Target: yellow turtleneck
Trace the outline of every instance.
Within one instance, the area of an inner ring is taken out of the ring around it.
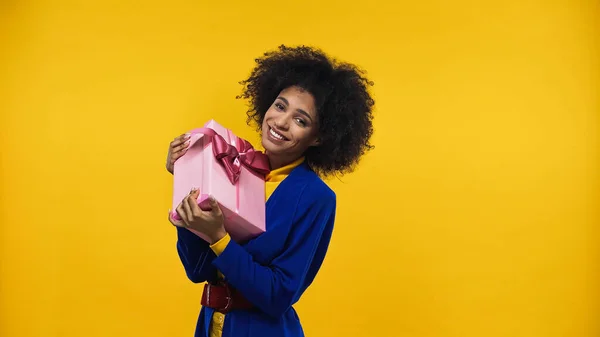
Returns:
[[[265,200],[268,200],[277,187],[289,174],[292,170],[303,162],[304,158],[303,157],[283,167],[271,171],[265,178]],[[214,312],[212,319],[211,327],[209,333],[210,337],[221,337],[225,315],[218,312]],[[227,246],[231,239],[228,234],[217,242],[210,246],[217,256],[222,253]],[[220,272],[218,274],[219,278],[225,278]]]

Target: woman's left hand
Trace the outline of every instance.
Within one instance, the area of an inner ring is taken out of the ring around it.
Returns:
[[[202,210],[196,202],[200,192],[198,189],[193,189],[183,200],[178,206],[176,210],[182,220],[174,220],[170,214],[169,219],[172,224],[179,227],[183,227],[195,230],[205,235],[211,240],[210,244],[214,244],[225,236],[227,233],[224,227],[224,216],[216,200],[211,196],[209,199],[211,209],[207,211]]]

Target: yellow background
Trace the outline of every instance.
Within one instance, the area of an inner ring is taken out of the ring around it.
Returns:
[[[256,56],[281,44],[312,44],[367,69],[375,84],[374,93],[377,103],[375,149],[352,175],[330,181],[340,200],[335,237],[321,273],[297,307],[308,336],[520,337],[599,337],[598,257],[599,191],[598,122],[599,108],[599,2],[514,0],[479,3],[471,1],[259,1],[208,2],[198,1],[4,1],[0,3],[1,220],[0,253],[0,336],[193,336],[202,288],[187,281],[175,250],[176,233],[167,220],[171,181],[163,165],[171,138],[213,117],[254,142],[258,139],[245,123],[245,103],[234,99]]]

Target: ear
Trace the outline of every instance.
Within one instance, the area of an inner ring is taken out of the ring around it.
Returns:
[[[315,147],[321,145],[321,139],[318,137],[316,137],[311,143],[310,147]]]

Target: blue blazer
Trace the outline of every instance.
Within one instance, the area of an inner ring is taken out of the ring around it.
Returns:
[[[296,303],[315,277],[324,259],[332,235],[336,206],[336,197],[334,192],[304,163],[295,168],[280,184],[266,202],[266,232],[254,239],[242,244],[231,241],[223,252],[217,257],[206,242],[184,228],[177,227],[178,238],[177,245],[178,253],[188,278],[193,282],[215,281],[217,277],[217,269],[223,273],[230,284],[244,295],[258,309],[230,311],[225,317],[222,337],[240,336],[253,337],[278,336],[295,337],[304,335],[299,318],[292,305]],[[200,312],[195,333],[195,337],[207,337],[213,313],[212,309],[203,307]]]

